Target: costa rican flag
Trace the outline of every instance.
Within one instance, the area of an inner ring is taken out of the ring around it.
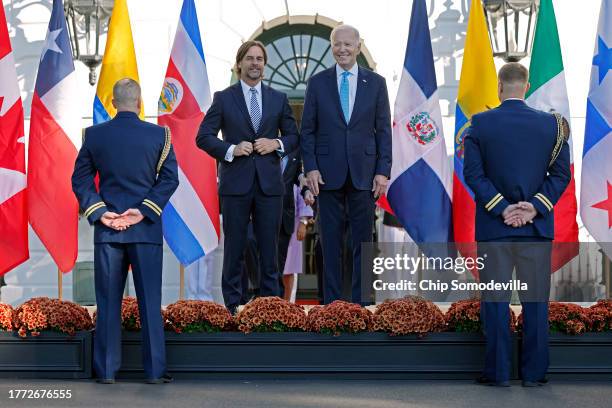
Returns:
[[[75,70],[62,1],[54,0],[53,7],[45,43],[41,53],[39,66],[32,103],[28,157],[28,202],[30,223],[38,236],[61,271],[68,272],[73,268],[78,252],[78,204],[71,187],[71,177],[78,150],[81,145],[80,115],[77,109],[79,93],[77,87]]]
[[[391,208],[406,230],[412,240],[418,243],[448,242],[452,238],[451,207],[451,173],[444,140],[427,14],[425,0],[414,0],[413,5],[403,70],[394,109],[393,138],[393,162],[387,198]]]
[[[209,253],[218,245],[220,230],[216,167],[215,160],[196,147],[195,138],[204,115],[211,103],[210,90],[196,10],[193,0],[184,0],[163,87],[158,104],[158,123],[171,129],[173,146],[177,157],[180,184],[162,214],[164,237],[181,264],[188,265]]]
[[[29,258],[26,195],[26,174],[23,118],[23,110],[15,65],[4,11],[1,7],[0,12],[0,161],[0,276],[4,274],[25,261]]]

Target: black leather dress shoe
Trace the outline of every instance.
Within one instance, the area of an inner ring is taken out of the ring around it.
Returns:
[[[115,383],[115,379],[113,378],[99,378],[95,381],[98,383],[103,384],[113,384]]]
[[[148,384],[155,384],[170,383],[174,381],[174,378],[167,374],[165,374],[161,376],[162,377],[147,379],[145,382]]]
[[[502,387],[510,387],[511,385],[509,381],[501,381],[497,382],[492,382],[488,384],[489,386]]]
[[[537,387],[546,385],[548,383],[548,379],[546,378],[541,379],[536,381],[529,381],[523,380],[522,382],[522,386],[525,387]]]
[[[475,383],[480,384],[486,385],[487,384],[495,382],[491,380],[485,376],[481,376],[475,379]]]
[[[502,387],[510,387],[510,382],[508,381],[501,381],[497,382],[490,379],[485,376],[481,376],[475,379],[475,383],[483,385],[493,386]]]

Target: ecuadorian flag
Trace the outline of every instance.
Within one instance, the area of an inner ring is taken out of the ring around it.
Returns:
[[[474,222],[475,218],[475,206],[474,195],[465,182],[463,177],[464,143],[465,130],[470,126],[470,120],[473,115],[498,106],[499,102],[497,91],[497,76],[490,44],[481,0],[472,0],[470,9],[462,67],[457,98],[454,148],[455,146],[453,188],[453,221],[455,242],[468,244],[474,242],[475,238]]]
[[[138,71],[128,11],[126,0],[116,0],[110,20],[105,50],[99,79],[93,106],[93,120],[94,124],[106,122],[116,115],[116,110],[112,104],[112,88],[118,80],[128,77],[139,81]],[[144,108],[141,104],[140,118],[144,118]]]

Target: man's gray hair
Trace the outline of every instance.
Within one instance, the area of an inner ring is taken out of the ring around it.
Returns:
[[[360,42],[360,34],[358,30],[354,27],[350,25],[345,24],[341,24],[341,25],[335,27],[332,31],[330,35],[330,40],[333,44],[333,39],[336,33],[339,31],[345,30],[353,32],[353,33],[357,39],[358,42]]]
[[[529,80],[529,72],[527,68],[521,64],[517,62],[511,62],[507,63],[500,68],[498,75],[498,80],[503,83],[507,85],[525,85]]]
[[[141,97],[141,90],[140,86],[138,82],[130,78],[124,78],[119,80],[114,84],[113,89],[113,97],[115,104],[123,107],[128,106],[136,106]]]

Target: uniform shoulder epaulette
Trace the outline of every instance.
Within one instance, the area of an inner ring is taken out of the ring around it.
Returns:
[[[165,134],[165,138],[164,145],[156,170],[158,174],[160,172],[163,165],[169,154],[171,146],[171,133],[169,127],[165,126],[164,128]]]
[[[556,112],[552,114],[555,117],[557,128],[556,142],[552,153],[550,162],[549,167],[553,165],[561,151],[563,144],[569,140],[570,132],[570,128],[568,122],[560,113]]]

